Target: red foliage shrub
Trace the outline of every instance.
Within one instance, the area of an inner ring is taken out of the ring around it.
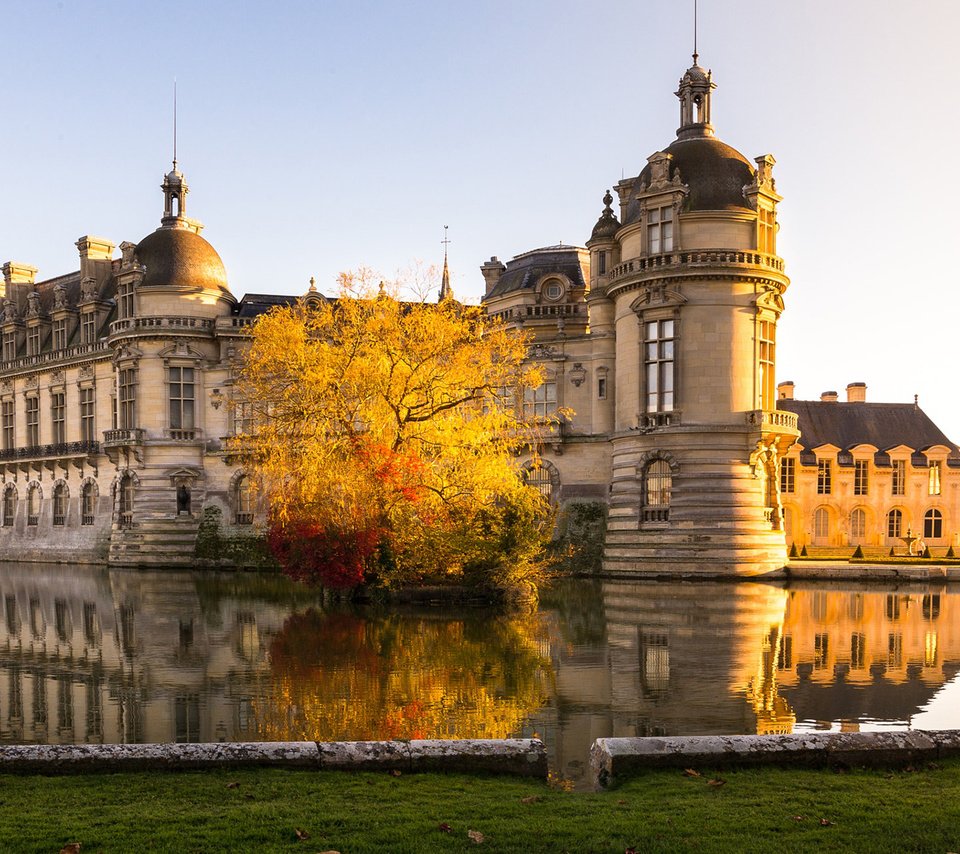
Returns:
[[[285,573],[296,581],[311,585],[318,585],[333,589],[351,589],[363,581],[370,559],[374,554],[383,534],[377,527],[353,530],[321,526],[309,520],[295,520],[286,523],[272,522],[267,533],[267,541],[271,551]]]

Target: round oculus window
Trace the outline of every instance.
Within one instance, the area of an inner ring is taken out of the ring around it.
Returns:
[[[556,300],[563,296],[564,289],[562,284],[553,280],[547,284],[544,289],[544,295],[549,299]]]

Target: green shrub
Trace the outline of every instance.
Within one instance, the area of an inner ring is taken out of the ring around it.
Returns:
[[[789,552],[789,557],[794,558],[798,557],[798,552],[796,544],[792,542]]]
[[[864,554],[861,546],[859,544],[852,556],[852,559],[864,559]]]
[[[800,555],[802,557],[807,557],[808,555],[806,545],[804,545],[801,550]]]

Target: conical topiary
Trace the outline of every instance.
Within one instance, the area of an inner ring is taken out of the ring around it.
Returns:
[[[891,557],[895,557],[895,552],[894,547],[891,547],[889,552],[889,556]]]
[[[801,550],[800,555],[802,557],[807,557],[808,555],[806,546],[804,545]]]
[[[951,559],[955,559],[956,556],[954,550],[952,543],[945,554],[945,558]]]
[[[920,556],[923,558],[930,558],[931,556],[930,549],[926,547],[924,547],[923,551],[922,551]]]
[[[798,555],[798,551],[795,543],[792,543],[789,552],[789,558],[796,558]]]
[[[853,559],[864,559],[864,554],[861,545],[858,545],[855,551],[852,556]]]

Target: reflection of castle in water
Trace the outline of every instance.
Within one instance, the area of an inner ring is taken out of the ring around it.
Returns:
[[[887,592],[874,587],[855,590],[826,590],[812,586],[787,590],[758,583],[724,584],[606,581],[597,584],[596,604],[602,613],[593,621],[604,626],[604,634],[587,643],[564,641],[555,644],[553,656],[557,682],[556,708],[538,715],[538,722],[556,748],[556,765],[576,777],[580,745],[602,736],[729,734],[792,732],[798,720],[838,722],[851,729],[862,719],[908,722],[960,668],[960,593],[948,589]]]
[[[0,741],[19,743],[99,743],[241,740],[256,737],[253,707],[258,681],[269,667],[266,645],[289,614],[289,607],[258,600],[232,598],[229,592],[203,596],[204,586],[217,583],[191,574],[4,566],[0,581],[3,622],[0,632]]]

